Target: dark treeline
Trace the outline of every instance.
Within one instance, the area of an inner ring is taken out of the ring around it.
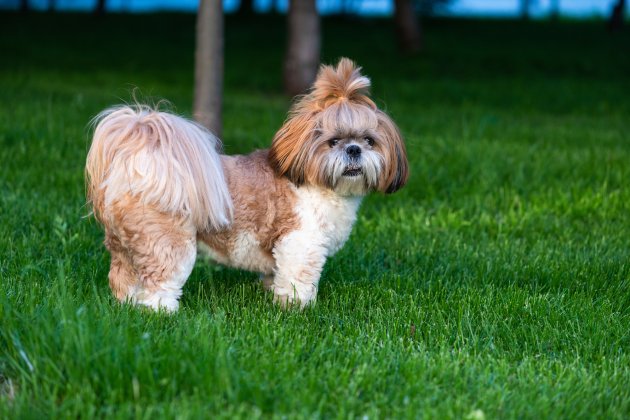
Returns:
[[[194,113],[199,121],[220,136],[221,130],[221,114],[223,74],[223,25],[224,5],[222,0],[200,0],[197,22]],[[321,36],[320,16],[316,6],[316,0],[288,0],[287,23],[287,42],[282,70],[286,95],[292,96],[304,93],[313,82],[320,62]],[[404,54],[417,54],[422,52],[424,35],[420,17],[429,17],[446,8],[456,0],[387,0],[392,2],[394,26],[399,50]],[[57,0],[0,0],[0,8],[10,8],[28,14],[35,5],[38,11],[44,10],[50,12],[56,11]],[[257,8],[254,0],[241,0],[236,13],[253,19],[257,13],[275,13],[280,11],[277,0],[270,0],[269,7],[262,11]],[[608,28],[612,31],[617,31],[623,26],[626,0],[611,0],[611,9],[608,21]],[[358,13],[358,0],[336,0],[338,15],[350,16]],[[94,0],[92,12],[95,16],[103,18],[108,8],[108,0]],[[529,19],[534,0],[520,0],[520,15],[522,19]],[[562,0],[551,0],[549,17],[553,20],[558,20]]]

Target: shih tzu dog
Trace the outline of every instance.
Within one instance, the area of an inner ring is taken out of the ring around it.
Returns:
[[[302,307],[315,301],[321,272],[327,258],[339,250],[348,238],[363,196],[372,191],[391,193],[404,186],[408,176],[408,165],[404,143],[396,125],[368,96],[370,81],[351,60],[342,58],[336,67],[322,65],[310,93],[296,100],[285,123],[275,135],[270,149],[257,151],[245,156],[228,156],[219,154],[220,141],[198,124],[178,116],[140,105],[115,107],[105,110],[95,118],[96,125],[86,164],[87,195],[95,216],[105,229],[105,245],[112,255],[108,282],[117,299],[169,311],[176,311],[183,287],[194,266],[198,249],[219,263],[261,273],[263,285],[274,293],[274,300],[284,305],[298,304]]]

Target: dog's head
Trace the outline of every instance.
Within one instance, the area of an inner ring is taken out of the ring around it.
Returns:
[[[310,93],[297,99],[290,112],[289,117],[274,137],[269,156],[271,164],[280,175],[284,175],[298,185],[306,183],[329,188],[342,195],[362,195],[374,190],[392,194],[406,183],[408,175],[408,164],[404,142],[396,125],[368,96],[370,81],[350,59],[342,58],[336,67],[322,65]]]

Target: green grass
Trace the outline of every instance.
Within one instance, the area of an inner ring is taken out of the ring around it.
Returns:
[[[259,287],[255,274],[199,263],[186,285],[180,312],[170,317],[120,305],[112,298],[106,280],[109,258],[102,244],[103,232],[86,213],[82,172],[88,144],[87,122],[104,107],[129,99],[135,86],[143,97],[168,98],[178,112],[189,115],[192,99],[194,16],[108,16],[101,22],[82,15],[0,16],[0,418],[178,417],[481,418],[629,418],[630,409],[630,62],[628,32],[610,35],[599,22],[531,23],[452,20],[427,22],[425,51],[418,57],[399,56],[394,47],[393,29],[388,21],[328,20],[324,23],[323,59],[329,62],[344,54],[357,60],[373,80],[375,98],[392,114],[406,136],[412,172],[409,185],[394,196],[373,195],[365,201],[349,243],[325,267],[317,306],[302,312],[279,310]],[[261,17],[250,21],[227,19],[224,143],[229,154],[265,147],[282,122],[289,102],[280,92],[285,22],[279,18]]]

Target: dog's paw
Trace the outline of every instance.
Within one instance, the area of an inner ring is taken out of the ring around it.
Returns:
[[[179,303],[178,299],[169,297],[159,296],[159,294],[155,294],[141,293],[131,298],[130,302],[138,306],[148,308],[156,312],[176,313],[179,308]]]
[[[266,291],[273,291],[273,283],[274,277],[270,275],[261,275],[260,280],[263,287]]]
[[[297,299],[291,296],[287,295],[279,295],[274,293],[273,300],[274,303],[283,309],[298,308],[302,308],[301,302]]]
[[[272,291],[274,294],[273,299],[274,303],[278,305],[283,309],[289,309],[293,308],[302,309],[314,304],[316,300],[314,296],[312,297],[300,296],[294,292],[284,293],[280,292],[276,289]]]

